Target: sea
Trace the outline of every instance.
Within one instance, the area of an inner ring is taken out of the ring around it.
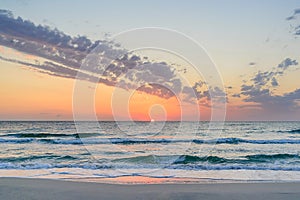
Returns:
[[[171,122],[104,122],[42,121],[1,121],[0,126],[0,177],[13,177],[59,179],[65,180],[128,183],[185,182],[252,182],[300,181],[300,122]]]

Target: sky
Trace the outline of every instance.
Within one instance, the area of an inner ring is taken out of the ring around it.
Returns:
[[[0,120],[72,120],[75,116],[84,119],[111,120],[199,120],[209,120],[213,118],[212,110],[216,110],[216,119],[237,120],[300,120],[299,50],[300,46],[300,2],[296,0],[278,1],[170,1],[67,1],[1,0],[0,47]],[[96,53],[101,53],[101,62],[114,61],[109,69],[89,68],[78,77],[82,64],[96,61],[90,56],[96,46]],[[168,51],[143,49],[129,52],[133,47],[139,47],[141,43],[156,46],[168,45]],[[182,36],[190,38],[201,47],[198,52],[190,41],[184,40]],[[138,30],[145,27],[157,27],[153,29]],[[129,55],[118,60],[114,56],[123,56]],[[76,86],[83,89],[76,93]]]

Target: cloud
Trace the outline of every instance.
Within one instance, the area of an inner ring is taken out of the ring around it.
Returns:
[[[250,61],[249,66],[253,66],[257,64],[255,62],[251,62]]]
[[[277,81],[276,77],[280,75],[283,75],[285,71],[291,67],[294,67],[298,65],[298,64],[297,60],[294,60],[290,58],[285,58],[284,60],[275,67],[274,67],[272,71],[267,71],[261,72],[263,71],[258,71],[254,76],[254,77],[250,79],[253,85],[242,85],[241,87],[243,92],[244,89],[247,90],[246,86],[247,87],[254,87],[259,88],[264,86],[275,87],[279,85]]]
[[[231,96],[236,98],[240,98],[242,96],[239,94],[232,94]]]
[[[279,86],[277,79],[274,77],[273,76],[271,83],[272,86],[274,87]]]
[[[148,69],[135,67],[145,64],[140,57],[135,55],[130,55],[125,49],[119,48],[119,45],[113,42],[104,40],[98,40],[94,42],[84,36],[80,36],[72,37],[56,29],[52,29],[47,26],[36,25],[28,20],[24,20],[20,17],[14,18],[12,11],[0,10],[0,45],[4,46],[45,59],[45,61],[39,63],[6,58],[0,55],[0,59],[7,61],[24,65],[31,67],[40,72],[56,76],[75,79],[77,76],[82,79],[91,81],[104,83],[108,85],[115,85],[118,81],[118,77],[121,77],[131,69],[135,69],[136,83],[144,80],[145,85],[147,81],[152,82],[156,80],[147,80],[151,77],[160,77],[161,82],[167,83],[177,92],[181,86],[179,81],[174,79],[174,72],[167,64],[158,66],[158,63],[148,62]],[[107,64],[109,65],[105,68],[99,66],[99,61],[102,61],[102,65]],[[80,69],[83,63],[87,66],[84,70]],[[114,59],[114,63],[105,63],[105,59],[109,62]],[[148,87],[146,91],[151,93]],[[97,54],[92,54],[94,50]],[[169,96],[161,94],[164,97]]]
[[[24,53],[36,56],[45,60],[38,62],[33,62],[8,58],[0,55],[0,59],[6,61],[28,66],[42,73],[60,77],[69,78],[73,79],[78,78],[94,82],[99,82],[111,86],[116,86],[127,90],[139,88],[138,90],[165,98],[169,98],[177,94],[181,93],[186,96],[192,98],[196,96],[197,100],[202,99],[206,99],[210,100],[212,95],[220,98],[225,95],[224,91],[217,87],[204,88],[206,83],[199,81],[194,84],[191,92],[185,84],[178,77],[178,73],[187,73],[187,70],[181,71],[164,62],[160,62],[148,61],[147,57],[141,57],[130,53],[115,42],[104,40],[93,41],[84,36],[80,36],[72,37],[56,29],[52,29],[48,26],[36,25],[29,20],[25,20],[20,17],[15,18],[11,11],[4,10],[0,10],[0,45],[8,47]],[[82,65],[85,65],[83,70]]]
[[[250,86],[252,87],[245,87],[242,90],[241,94],[246,96],[249,97],[244,100],[247,102],[258,102],[264,100],[264,98],[270,96],[270,90],[268,89],[262,89],[258,87]],[[245,89],[246,88],[248,89]]]
[[[300,13],[300,8],[296,9],[295,8],[293,15],[290,16],[285,19],[288,20],[288,21],[296,19],[297,15],[299,15]]]
[[[285,60],[280,63],[277,67],[280,68],[284,69],[284,70],[291,66],[295,66],[299,64],[298,63],[296,60],[292,60],[291,58],[286,58]]]
[[[279,112],[291,112],[299,110],[299,106],[297,102],[300,98],[300,89],[297,89],[291,92],[286,93],[282,95],[272,95],[272,94],[269,89],[263,89],[255,87],[251,88],[253,89],[241,91],[241,94],[246,96],[247,97],[244,101],[246,102],[259,103],[260,107],[265,111],[274,113]]]
[[[258,72],[253,79],[251,79],[254,83],[256,85],[261,85],[259,86],[265,85],[267,84],[273,75],[273,72]]]
[[[295,16],[290,16],[285,19],[289,21],[290,20],[294,20],[295,18]]]
[[[138,89],[139,91],[143,91],[152,94],[165,98],[169,98],[182,92],[182,81],[178,78],[174,68],[170,66],[165,63],[149,63],[147,62],[137,66],[128,70],[124,75],[119,78],[117,85],[119,87],[123,87],[127,89]]]
[[[197,81],[199,82],[195,82],[193,86],[189,87],[185,86],[182,90],[182,95],[184,96],[185,100],[191,103],[195,103],[196,102],[200,105],[207,107],[211,107],[213,102],[215,105],[213,106],[217,106],[217,104],[223,104],[228,102],[228,100],[227,95],[225,91],[219,87],[215,86],[217,87],[208,86],[206,82],[202,81]]]
[[[294,29],[294,34],[296,35],[300,35],[300,25],[298,26]]]
[[[15,19],[10,11],[0,10],[0,45],[15,49],[22,52],[44,58],[57,63],[68,66],[76,70],[80,68],[83,59],[97,46],[102,49],[103,53],[112,53],[112,51],[120,51],[113,48],[113,44],[106,41],[99,41],[92,42],[84,36],[71,37],[56,29],[52,30],[47,26],[35,25],[31,22],[19,17]],[[70,77],[67,73],[66,77]]]
[[[300,8],[296,9],[295,8],[293,15],[290,16],[286,18],[287,21],[291,21],[290,28],[291,26],[291,32],[295,35],[300,35],[300,29],[299,20],[296,19],[299,19],[298,16],[300,13]]]
[[[273,67],[271,71],[266,71],[264,72],[260,71],[255,74],[253,78],[248,81],[245,80],[245,84],[241,85],[241,90],[240,95],[244,97],[243,101],[246,102],[258,103],[263,110],[273,112],[281,112],[294,111],[299,110],[298,102],[300,99],[300,89],[295,90],[281,95],[275,95],[273,92],[273,88],[280,86],[276,77],[284,75],[285,71],[294,66],[298,65],[297,61],[290,58],[286,58],[280,63],[275,67]],[[234,95],[237,97],[239,95]]]

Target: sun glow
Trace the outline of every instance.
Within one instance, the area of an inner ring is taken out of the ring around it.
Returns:
[[[180,114],[181,112],[178,101],[176,97],[172,97],[168,99],[161,98],[157,96],[151,95],[141,92],[135,92],[131,97],[129,103],[129,112],[131,119],[139,121],[150,121],[152,122],[157,121],[176,120],[180,119]]]

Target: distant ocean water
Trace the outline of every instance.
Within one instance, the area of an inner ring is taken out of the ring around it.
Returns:
[[[126,122],[80,122],[79,126],[85,128],[78,130],[73,122],[0,122],[0,176],[55,178],[70,179],[101,178],[116,178],[124,176],[146,176],[160,178],[184,178],[217,180],[276,181],[300,181],[300,122],[226,122],[221,126],[214,128],[209,128],[209,122],[150,122],[138,122],[134,123]]]

